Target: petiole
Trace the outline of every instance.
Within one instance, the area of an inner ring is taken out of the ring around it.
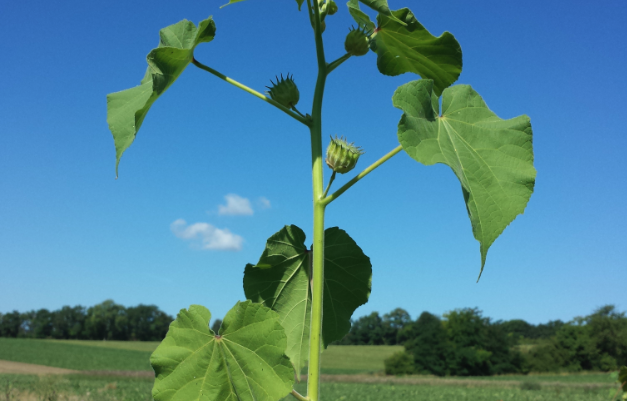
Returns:
[[[351,54],[350,53],[346,53],[346,54],[336,60],[332,62],[327,64],[327,75],[331,73],[334,69],[341,65],[344,61],[348,60],[351,56]]]
[[[273,105],[298,121],[309,127],[311,126],[311,120],[299,113],[297,113],[284,106],[272,99],[240,83],[209,67],[199,62],[194,58],[191,62],[199,68],[206,71],[231,84]]]
[[[372,164],[352,179],[339,189],[332,194],[324,197],[320,202],[325,206],[335,200],[347,190],[375,169],[384,163],[402,150],[402,146],[400,145],[394,149]]]

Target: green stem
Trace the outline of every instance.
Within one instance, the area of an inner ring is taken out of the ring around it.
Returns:
[[[336,174],[336,173],[334,170],[330,178],[330,180],[325,191],[324,190],[323,199],[326,198],[327,195],[329,190],[330,189],[333,182],[335,178]]]
[[[339,189],[332,194],[326,197],[322,200],[322,204],[326,206],[327,205],[336,199],[352,186],[371,172],[391,158],[402,150],[402,146],[400,145],[388,153],[371,165],[365,169]]]
[[[327,65],[327,74],[329,74],[336,68],[341,65],[344,61],[348,60],[351,56],[351,55],[352,54],[348,53]]]
[[[292,390],[291,394],[297,399],[300,401],[310,401],[309,398],[306,397],[298,393],[297,391],[293,390]]]
[[[323,193],[322,125],[322,103],[327,74],[327,65],[325,59],[322,36],[320,12],[317,0],[308,0],[310,15],[312,8],[314,13],[314,27],[318,72],[312,108],[312,123],[310,127],[311,137],[313,198],[314,213],[313,236],[312,291],[312,305],[310,331],[310,346],[307,391],[307,398],[311,401],[319,401],[320,385],[320,356],[321,352],[322,316],[324,277],[324,220],[325,206],[321,201]]]
[[[205,65],[199,62],[193,58],[192,63],[199,68],[208,72],[233,85],[255,96],[260,99],[265,101],[271,104],[284,112],[298,121],[302,123],[307,126],[311,125],[310,121],[305,117],[304,117],[284,106],[272,99],[267,97],[260,93],[232,79],[217,71],[212,68]]]

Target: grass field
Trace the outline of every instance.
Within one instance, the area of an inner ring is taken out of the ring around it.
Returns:
[[[322,355],[323,374],[334,375],[323,378],[323,401],[358,401],[418,400],[425,401],[448,400],[489,401],[599,401],[612,399],[608,395],[612,380],[607,373],[520,375],[512,375],[493,377],[452,378],[414,377],[395,379],[371,375],[383,371],[383,359],[403,348],[380,346],[331,346]],[[12,339],[0,338],[0,360],[30,363],[76,370],[151,371],[149,360],[150,353],[159,344],[154,342],[67,341]],[[152,378],[131,377],[74,375],[56,376],[16,375],[2,374],[0,378],[0,401],[63,400],[108,401],[151,401]],[[305,393],[305,383],[295,385],[301,393]],[[395,383],[376,383],[377,380],[391,380]],[[568,383],[576,383],[578,388],[568,387]],[[338,374],[349,375],[342,379]],[[295,399],[290,396],[285,401]]]
[[[610,399],[607,388],[596,389],[547,388],[526,390],[521,388],[477,387],[410,385],[391,385],[348,383],[323,383],[322,387],[323,401],[392,401],[396,400],[421,401],[571,401],[606,401]],[[73,400],[78,399],[88,401],[151,401],[152,379],[109,378],[82,376],[47,377],[10,375],[0,375],[0,400],[14,401],[31,400]],[[300,393],[305,393],[305,384],[295,386]],[[283,401],[294,401],[294,397],[288,396]]]
[[[151,371],[149,360],[150,354],[158,346],[158,342],[91,341],[69,340],[41,340],[0,338],[0,360],[30,363],[76,370],[140,370]],[[384,368],[383,360],[395,352],[402,350],[402,346],[331,346],[322,354],[322,374],[349,374],[382,372]]]
[[[42,365],[77,370],[116,370],[147,371],[152,370],[149,361],[151,352],[96,346],[78,345],[70,342],[22,339],[0,338],[0,360],[4,360]]]

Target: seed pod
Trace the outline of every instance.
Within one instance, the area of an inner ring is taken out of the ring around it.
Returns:
[[[360,147],[356,147],[353,143],[348,143],[343,137],[339,138],[335,137],[336,138],[331,137],[331,141],[327,149],[326,158],[325,160],[327,165],[335,172],[343,174],[348,172],[355,167],[360,156],[365,153]]]
[[[345,40],[345,50],[350,54],[354,56],[362,56],[368,53],[369,47],[368,35],[365,31],[359,28],[355,29],[351,27],[350,31]]]
[[[284,79],[282,73],[280,79],[276,76],[276,83],[271,81],[273,87],[266,87],[270,90],[267,93],[271,98],[287,108],[291,108],[295,107],[299,100],[299,90],[294,82],[293,77],[288,74],[286,79]]]

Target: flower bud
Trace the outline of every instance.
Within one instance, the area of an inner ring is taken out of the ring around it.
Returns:
[[[348,172],[355,167],[359,158],[364,152],[360,147],[356,147],[353,143],[348,143],[343,137],[339,138],[332,138],[327,150],[325,162],[335,172],[343,174]]]
[[[351,28],[351,29],[345,40],[345,50],[350,54],[354,56],[362,56],[368,53],[369,45],[368,36],[364,30]]]
[[[287,108],[291,108],[295,107],[299,100],[299,91],[293,80],[293,75],[292,77],[288,74],[286,79],[284,79],[281,73],[281,80],[276,76],[276,83],[271,81],[273,87],[266,87],[269,89],[268,93],[271,98]]]
[[[327,14],[329,15],[333,15],[338,11],[338,7],[334,0],[327,0],[326,4],[325,2],[326,10]]]

